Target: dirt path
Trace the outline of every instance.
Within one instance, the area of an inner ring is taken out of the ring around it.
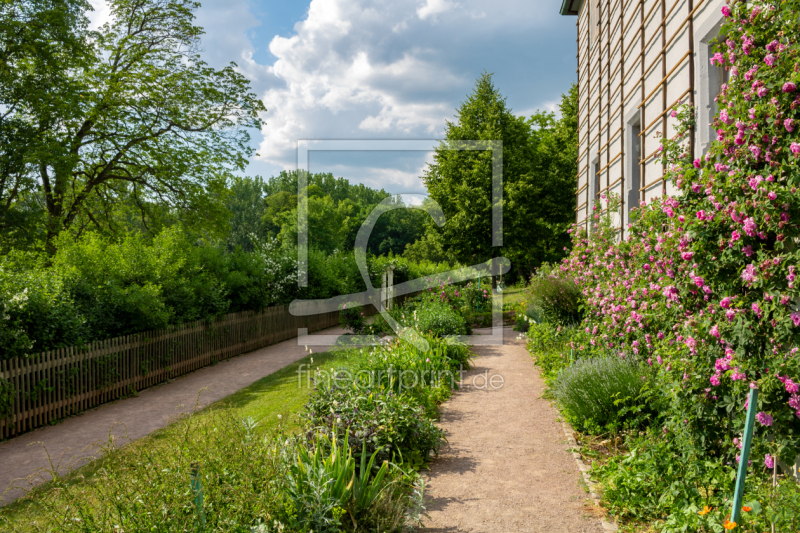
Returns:
[[[489,532],[494,533],[527,532],[568,533],[603,532],[599,519],[584,511],[587,494],[579,485],[580,475],[575,461],[567,450],[563,429],[556,419],[558,414],[542,396],[545,386],[524,345],[510,328],[504,330],[505,345],[476,347],[477,358],[471,371],[464,375],[464,385],[443,407],[440,425],[446,432],[448,441],[426,475],[428,483],[430,520],[425,522],[427,532]],[[489,384],[482,386],[488,376]]]
[[[132,397],[105,404],[65,420],[53,426],[44,427],[0,443],[0,507],[20,497],[25,489],[51,478],[43,472],[49,468],[48,453],[61,474],[91,461],[98,453],[97,443],[107,443],[110,435],[118,439],[115,444],[122,445],[145,436],[167,425],[182,413],[191,412],[198,400],[198,393],[205,388],[199,397],[199,406],[204,407],[241,389],[307,355],[303,346],[298,346],[296,337],[204,368],[140,392],[139,397]],[[337,335],[345,332],[340,328],[336,327],[317,332],[310,335]]]

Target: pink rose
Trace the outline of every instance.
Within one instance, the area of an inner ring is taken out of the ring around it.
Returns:
[[[790,118],[788,118],[784,120],[783,124],[787,132],[792,132],[794,128],[794,120]]]
[[[726,5],[721,8],[722,15],[727,18],[731,16],[731,9]]]
[[[792,142],[790,148],[792,153],[796,155],[799,154],[800,154],[800,144],[799,144],[796,142]]]
[[[757,233],[758,229],[757,225],[752,217],[750,217],[744,220],[744,230],[748,236],[753,236]]]
[[[688,261],[692,259],[694,254],[692,253],[694,252],[683,252],[681,255],[682,259]]]
[[[710,378],[710,383],[714,386],[719,386],[720,382],[719,377],[716,375],[712,375]]]
[[[693,165],[694,167],[699,169],[701,166],[701,160],[698,158],[693,161]]]
[[[774,201],[777,197],[776,193],[774,191],[770,191],[768,194],[768,197],[769,199]]]
[[[784,93],[794,92],[796,89],[796,85],[792,82],[787,82],[783,85],[782,89]]]

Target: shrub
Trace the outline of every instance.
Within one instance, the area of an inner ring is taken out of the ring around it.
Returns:
[[[470,333],[469,327],[463,316],[455,310],[449,305],[441,303],[427,302],[418,306],[411,314],[406,317],[407,321],[405,325],[413,327],[419,332],[433,335],[438,337],[442,337],[450,335],[465,335]]]
[[[544,265],[530,281],[531,305],[528,309],[526,314],[538,322],[547,321],[556,324],[568,325],[579,323],[581,319],[580,307],[581,303],[581,295],[580,288],[571,277],[560,274],[556,271],[552,272],[548,265]]]
[[[341,442],[346,442],[355,450],[360,450],[362,443],[366,445],[366,454],[379,453],[379,462],[389,460],[395,463],[405,463],[415,468],[429,462],[431,453],[437,453],[443,439],[443,432],[424,416],[423,408],[411,393],[399,394],[383,387],[365,388],[356,383],[338,385],[335,379],[333,385],[320,387],[312,394],[303,416],[312,438],[319,430]],[[337,379],[343,379],[344,375],[338,375]]]
[[[587,358],[579,360],[559,373],[553,389],[554,394],[569,420],[577,429],[592,432],[605,429],[618,429],[622,421],[619,417],[621,405],[630,404],[640,394],[643,385],[642,372],[638,364],[613,356],[604,358]]]

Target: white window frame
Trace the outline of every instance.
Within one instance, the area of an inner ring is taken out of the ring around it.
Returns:
[[[718,37],[724,19],[720,9],[713,9],[704,22],[696,27],[694,36],[697,43],[695,57],[695,102],[697,102],[696,119],[696,125],[697,136],[695,146],[695,158],[704,155],[707,151],[711,143],[716,137],[716,133],[710,124],[717,109],[714,99],[717,91],[721,84],[719,69],[711,66],[710,60],[713,56],[712,41]]]

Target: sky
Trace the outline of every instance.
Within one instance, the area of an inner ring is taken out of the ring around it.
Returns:
[[[267,107],[264,129],[250,132],[255,152],[245,174],[267,177],[298,168],[297,143],[303,139],[442,139],[447,119],[453,121],[458,106],[466,99],[483,71],[493,73],[493,81],[515,114],[528,115],[538,109],[556,111],[561,96],[576,79],[576,18],[558,15],[561,0],[219,0],[201,0],[195,22],[206,30],[202,40],[203,60],[220,69],[233,61]],[[326,172],[393,193],[423,193],[425,189],[420,177],[432,152],[316,151],[309,153],[308,163],[310,172]],[[108,20],[109,10],[104,0],[91,0],[95,10],[89,17],[95,27]]]

